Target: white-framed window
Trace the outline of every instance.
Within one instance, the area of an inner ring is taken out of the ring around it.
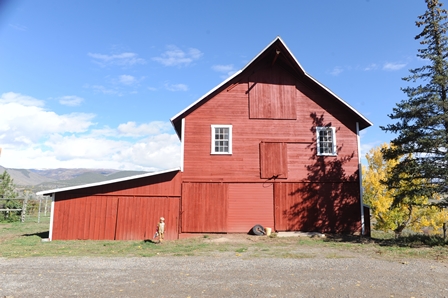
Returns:
[[[336,139],[335,128],[333,127],[316,127],[317,150],[317,155],[329,155],[333,156],[337,155],[336,143]]]
[[[211,125],[211,154],[232,154],[232,125]]]

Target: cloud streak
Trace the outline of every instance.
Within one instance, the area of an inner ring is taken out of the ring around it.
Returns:
[[[125,52],[120,54],[114,54],[110,55],[95,53],[88,53],[89,57],[93,58],[93,62],[103,67],[110,65],[127,66],[131,66],[141,64],[145,64],[146,60],[138,57],[136,53],[129,52]]]
[[[76,96],[64,96],[59,98],[59,103],[66,106],[79,106],[84,100],[83,98]]]
[[[237,70],[235,68],[233,64],[229,64],[227,65],[214,65],[212,66],[212,70],[224,74],[223,79],[227,78],[236,73]]]
[[[388,62],[383,65],[383,70],[390,71],[395,71],[400,70],[406,66],[408,64],[402,63],[392,63]]]
[[[168,49],[158,57],[153,57],[152,60],[160,63],[165,66],[187,66],[193,62],[199,59],[203,56],[203,53],[197,49],[193,48],[189,48],[188,50],[184,51],[173,45],[167,46]]]

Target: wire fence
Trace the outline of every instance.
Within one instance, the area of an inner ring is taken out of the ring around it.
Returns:
[[[47,196],[23,196],[25,197],[11,198],[0,198],[0,222],[13,222],[17,221],[26,222],[49,222],[51,215],[51,198]]]

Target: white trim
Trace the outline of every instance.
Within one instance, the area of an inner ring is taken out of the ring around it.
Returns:
[[[316,137],[317,155],[320,156],[337,156],[336,136],[336,134],[335,127],[316,127]],[[332,151],[334,152],[328,153],[320,153],[320,146],[319,135],[320,131],[328,131],[326,130],[330,129],[332,133]]]
[[[49,190],[37,192],[36,195],[45,195],[54,194],[54,193],[84,188],[110,184],[119,182],[132,180],[142,178],[163,174],[180,170],[180,168],[174,168],[176,169],[172,169],[156,172],[148,173],[137,175],[110,180],[87,184],[69,187]]]
[[[53,229],[54,216],[55,202],[55,195],[54,192],[51,196],[51,210],[50,219],[49,236],[49,241],[52,241]]]
[[[358,167],[359,177],[360,197],[361,217],[361,235],[365,235],[365,230],[364,211],[363,196],[362,177],[362,173],[361,154],[360,135],[359,134],[359,122],[356,122],[357,143],[358,149]]]
[[[224,125],[212,124],[211,127],[211,143],[210,141],[211,147],[211,154],[216,155],[231,155],[232,153],[232,125]],[[229,141],[228,139],[229,145],[228,143],[229,151],[227,152],[216,152],[215,149],[215,129],[217,128],[228,128],[229,130]]]
[[[184,170],[184,149],[185,139],[184,141],[185,133],[185,118],[182,118],[181,123],[182,127],[181,128],[181,156],[180,171],[183,172]]]

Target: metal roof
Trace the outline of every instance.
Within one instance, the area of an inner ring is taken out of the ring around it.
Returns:
[[[73,190],[104,185],[120,182],[132,180],[142,178],[154,176],[167,173],[176,171],[180,171],[180,168],[175,168],[173,169],[165,170],[157,172],[154,172],[142,174],[131,176],[115,179],[109,180],[93,183],[68,187],[49,190],[37,192],[36,195],[47,195],[60,192]]]

